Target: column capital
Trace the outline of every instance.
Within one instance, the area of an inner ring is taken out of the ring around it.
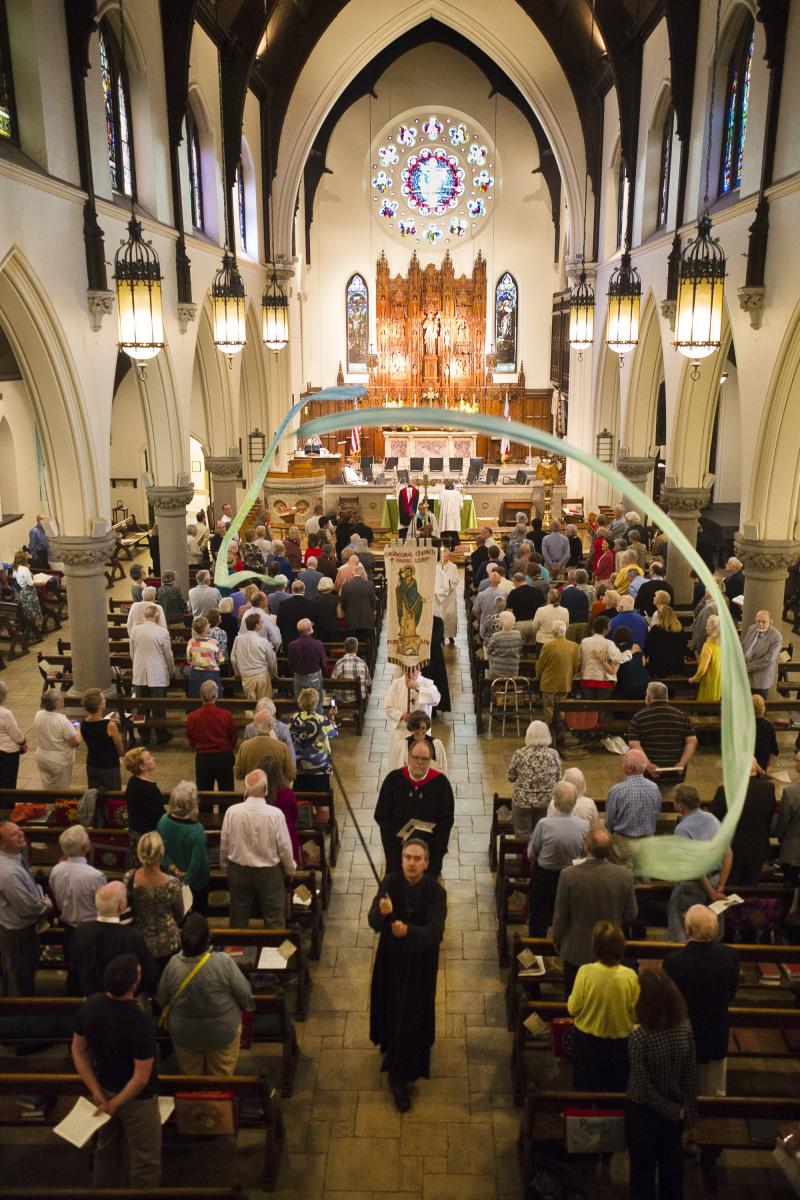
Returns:
[[[748,538],[738,531],[733,539],[736,553],[743,563],[745,576],[753,578],[785,577],[789,569],[800,560],[800,541],[764,540]]]
[[[237,479],[242,477],[242,454],[222,456],[206,456],[205,461],[206,467],[213,479]]]
[[[616,468],[624,477],[634,482],[647,479],[654,469],[655,464],[654,458],[645,456],[639,457],[628,455],[623,449],[617,453]]]
[[[63,563],[66,576],[88,577],[104,573],[106,563],[111,554],[116,540],[114,534],[108,533],[98,537],[84,536],[59,536],[50,538],[51,561]]]
[[[701,510],[708,505],[711,497],[711,488],[666,487],[661,489],[661,499],[667,506],[667,511],[670,516],[675,516],[686,519],[693,517],[699,517]]]
[[[146,492],[148,501],[153,507],[157,516],[173,516],[184,513],[194,494],[194,485],[188,486],[157,486],[147,487]]]

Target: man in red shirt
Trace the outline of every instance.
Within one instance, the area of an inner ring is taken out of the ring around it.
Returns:
[[[195,748],[195,764],[196,784],[199,791],[212,791],[216,782],[219,791],[234,791],[234,753],[238,738],[236,726],[230,712],[217,706],[218,686],[214,681],[206,680],[200,688],[201,707],[190,712],[186,725],[188,741]]]

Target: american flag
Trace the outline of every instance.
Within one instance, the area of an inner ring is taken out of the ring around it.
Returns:
[[[354,425],[351,430],[350,439],[350,444],[351,452],[354,456],[360,453],[360,428]],[[358,406],[357,399],[354,399],[353,406],[355,412],[358,412]]]
[[[508,454],[510,451],[510,440],[506,435],[501,440],[500,450],[502,455]],[[506,421],[510,423],[510,413],[508,393],[506,391],[505,398],[504,411],[503,416]]]

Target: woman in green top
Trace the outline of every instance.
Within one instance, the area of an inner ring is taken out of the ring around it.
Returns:
[[[568,1012],[575,1018],[573,1053],[573,1089],[579,1091],[626,1091],[628,1076],[628,1038],[633,1029],[635,1008],[639,995],[639,982],[635,972],[622,964],[625,948],[624,934],[617,926],[607,921],[600,921],[594,926],[592,946],[595,962],[580,966],[568,1002]]]
[[[177,876],[192,890],[192,911],[206,914],[208,909],[208,898],[210,871],[205,827],[199,822],[198,795],[196,785],[189,781],[181,781],[173,788],[164,814],[158,822],[157,831],[161,836],[165,847],[164,868]]]

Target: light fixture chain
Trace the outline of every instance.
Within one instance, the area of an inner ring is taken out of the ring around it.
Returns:
[[[222,58],[223,48],[221,42],[218,48],[218,83],[219,97],[221,168],[223,187],[224,249],[226,253],[230,243],[229,214],[228,209],[229,200],[227,182],[225,143],[225,130],[224,111]],[[215,14],[217,26],[221,28],[219,20],[219,5],[218,0],[215,7]]]

